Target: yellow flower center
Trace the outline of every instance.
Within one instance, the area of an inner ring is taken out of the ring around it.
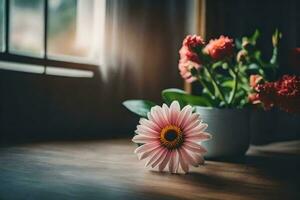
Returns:
[[[161,132],[160,135],[160,140],[163,146],[164,146],[169,149],[174,149],[179,147],[183,142],[183,134],[180,128],[176,126],[172,125],[167,125],[169,126],[164,127]]]

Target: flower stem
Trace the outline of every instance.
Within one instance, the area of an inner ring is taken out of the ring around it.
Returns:
[[[222,91],[218,85],[216,81],[212,75],[210,71],[207,67],[203,65],[204,69],[206,70],[208,74],[210,79],[211,79],[215,89],[221,99],[226,105],[227,107],[228,105],[228,104]]]
[[[230,70],[233,72],[234,76],[234,86],[229,99],[229,103],[227,104],[231,105],[235,96],[237,90],[238,80],[238,76],[237,78],[238,74],[235,72],[233,71],[235,70]]]
[[[215,96],[213,94],[210,90],[206,84],[201,78],[198,74],[197,79],[203,87],[204,88],[206,89],[209,95],[213,98]]]

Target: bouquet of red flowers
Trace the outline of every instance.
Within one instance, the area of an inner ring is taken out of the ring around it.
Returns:
[[[249,101],[255,104],[259,104],[263,106],[267,110],[273,108],[271,107],[276,107],[284,111],[292,113],[300,113],[300,77],[293,75],[285,75],[277,81],[273,82],[266,82],[258,75],[254,75],[250,77],[250,85],[254,91],[249,96]]]

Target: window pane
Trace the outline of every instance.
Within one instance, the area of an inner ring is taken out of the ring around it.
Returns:
[[[43,50],[44,48],[44,40],[43,42],[44,34],[44,0],[10,0],[10,33],[9,48],[10,52],[20,54],[42,57],[44,54]]]
[[[4,25],[5,21],[4,22],[5,18],[5,11],[4,13],[5,5],[5,0],[0,0],[0,52],[3,52],[5,49],[5,29]]]
[[[95,11],[98,9],[95,9],[97,0],[49,0],[49,5],[48,6],[49,10],[48,15],[48,57],[57,58],[68,59],[79,61],[87,60],[92,61],[97,52],[98,45],[97,47],[96,37],[95,37],[97,33],[95,25],[98,22],[95,19]]]

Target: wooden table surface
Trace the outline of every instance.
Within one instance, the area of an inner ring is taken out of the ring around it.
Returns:
[[[187,175],[174,175],[147,170],[143,167],[144,163],[139,161],[133,152],[135,147],[128,139],[117,140],[88,141],[78,142],[54,142],[20,145],[0,148],[0,200],[21,199],[35,199],[39,200],[52,199],[94,199],[101,200],[110,199],[119,200],[150,199],[228,199],[232,200],[239,199],[286,199],[300,199],[300,177],[299,173],[300,161],[300,141],[285,142],[273,144],[261,147],[251,147],[245,157],[235,162],[215,161],[206,161],[205,165],[194,169]]]

